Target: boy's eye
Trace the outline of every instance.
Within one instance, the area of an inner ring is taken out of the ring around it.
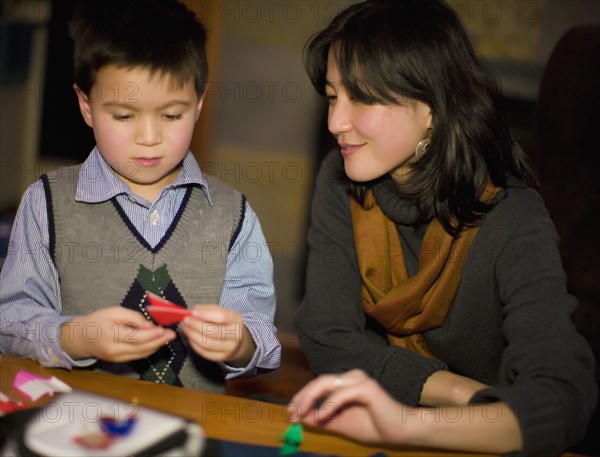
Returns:
[[[126,121],[130,120],[133,116],[129,114],[121,115],[117,114],[113,114],[113,119],[117,120],[118,121]]]
[[[173,121],[178,120],[182,118],[182,114],[164,114],[163,116],[166,120]]]

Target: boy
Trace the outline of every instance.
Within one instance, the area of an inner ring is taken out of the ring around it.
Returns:
[[[142,11],[138,1],[82,2],[69,27],[75,46],[75,90],[83,119],[93,130],[97,144],[82,166],[61,169],[43,176],[25,192],[11,234],[13,250],[0,273],[0,352],[35,359],[45,366],[91,366],[99,370],[162,383],[219,392],[224,390],[224,379],[250,375],[279,367],[280,347],[273,324],[275,305],[272,263],[257,217],[242,195],[217,180],[203,174],[189,149],[194,127],[201,110],[208,73],[205,50],[206,30],[187,8],[175,0],[144,1]],[[179,326],[156,327],[147,312],[147,292],[155,293],[193,311]],[[259,259],[244,259],[244,245],[264,247]]]

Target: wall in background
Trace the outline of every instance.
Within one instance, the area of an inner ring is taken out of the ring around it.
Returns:
[[[600,0],[485,0],[481,1],[461,0],[450,0],[449,2],[460,16],[480,56],[487,60],[500,79],[505,93],[508,97],[532,101],[537,99],[540,78],[548,60],[557,42],[568,29],[576,25],[589,23],[600,24]]]
[[[321,28],[350,1],[310,0],[289,1],[211,0],[184,0],[210,28],[209,56],[211,71],[207,98],[192,148],[207,172],[219,177],[245,193],[261,220],[270,251],[274,258],[279,301],[278,324],[285,326],[289,324],[301,297],[306,246],[304,242],[313,177],[318,165],[319,141],[324,129],[322,102],[315,96],[302,67],[302,49],[308,37]],[[18,82],[2,82],[0,112],[0,211],[15,208],[27,185],[54,163],[72,160],[58,145],[76,144],[77,131],[89,135],[89,130],[80,118],[71,89],[70,70],[59,56],[69,60],[71,49],[59,40],[49,52],[46,48],[51,24],[51,11],[55,11],[55,20],[72,0],[4,0],[1,4],[1,20],[26,22],[34,25],[29,70],[25,80]],[[552,48],[567,28],[578,23],[600,22],[600,2],[596,0],[453,0],[449,3],[459,12],[481,55],[490,62],[501,78],[507,96],[520,102],[512,112],[514,125],[526,139],[530,112],[536,97],[539,78]],[[52,140],[40,141],[44,127],[46,132],[55,133]],[[47,76],[61,66],[62,80]],[[86,147],[73,146],[74,150],[83,157],[88,153]],[[66,19],[61,17],[56,25],[66,31]],[[262,254],[248,251],[248,257]]]
[[[324,27],[349,1],[200,1],[186,0],[202,21],[207,24],[218,41],[209,45],[219,48],[208,86],[207,99],[211,101],[212,130],[208,141],[198,140],[203,150],[195,152],[202,162],[204,170],[227,182],[245,194],[260,219],[268,246],[249,248],[247,255],[251,259],[269,253],[273,256],[278,300],[277,323],[293,331],[289,325],[302,296],[304,263],[306,252],[305,238],[308,215],[308,203],[317,161],[317,146],[324,105],[311,86],[302,65],[302,51],[307,38]]]
[[[50,0],[30,0],[16,1],[6,0],[0,4],[0,57],[0,212],[17,208],[22,194],[28,185],[39,177],[40,172],[38,148],[42,121],[42,106],[44,90],[44,74],[46,70],[46,51],[49,19],[51,14]]]

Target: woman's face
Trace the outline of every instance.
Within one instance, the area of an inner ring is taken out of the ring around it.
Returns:
[[[329,101],[328,128],[337,140],[344,160],[345,171],[349,178],[358,182],[366,182],[380,177],[388,173],[400,183],[404,180],[409,170],[408,164],[414,157],[415,148],[420,141],[427,137],[428,131],[432,126],[432,114],[429,106],[420,101],[399,97],[397,104],[364,104],[353,100],[344,87],[333,47],[329,50],[326,80],[326,95]]]

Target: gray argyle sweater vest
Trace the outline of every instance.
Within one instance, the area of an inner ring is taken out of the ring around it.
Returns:
[[[79,177],[79,166],[57,169],[41,177],[46,194],[50,240],[50,253],[58,271],[63,315],[83,315],[101,308],[119,305],[141,312],[150,319],[145,309],[147,291],[155,293],[183,306],[205,303],[218,303],[222,291],[228,253],[240,230],[244,217],[245,197],[216,179],[206,176],[211,195],[212,206],[199,186],[189,186],[180,208],[162,240],[153,249],[139,234],[115,199],[99,203],[85,203],[74,201]],[[97,370],[162,383],[215,392],[224,392],[224,375],[221,367],[198,356],[187,344],[178,328],[174,326],[179,336],[148,358],[127,363],[98,362],[93,366]],[[92,324],[83,330],[86,338],[97,339],[99,328]],[[121,338],[136,338],[133,329],[130,335],[117,335]]]

